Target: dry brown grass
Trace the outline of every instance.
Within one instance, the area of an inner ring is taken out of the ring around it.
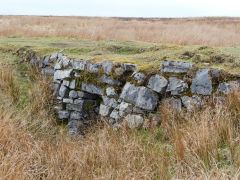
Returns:
[[[53,36],[54,37],[65,37],[81,39],[98,40],[118,40],[125,41],[130,40],[163,43],[170,43],[184,45],[193,45],[197,44],[199,45],[222,46],[240,46],[240,18],[182,18],[176,19],[172,18],[160,19],[126,18],[102,18],[94,17],[96,18],[84,17],[50,17],[28,16],[0,16],[0,36],[16,36],[39,37]]]

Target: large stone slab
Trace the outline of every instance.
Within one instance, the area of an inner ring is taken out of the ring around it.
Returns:
[[[162,76],[158,75],[154,75],[152,76],[151,76],[148,82],[147,87],[159,93],[164,93],[167,87],[168,83],[168,81]]]
[[[120,98],[124,100],[133,104],[136,104],[136,102],[139,90],[140,90],[140,87],[134,85],[128,82],[127,82],[122,90],[122,92],[120,96]]]
[[[81,85],[82,90],[87,92],[90,93],[99,95],[103,95],[103,88],[97,86],[93,84],[87,84],[83,82],[82,83],[82,87]]]
[[[171,95],[179,95],[185,91],[188,87],[188,84],[186,83],[182,80],[175,77],[170,77],[169,80],[169,82],[166,92],[171,92]]]
[[[65,98],[68,97],[69,93],[69,90],[66,86],[62,85],[61,86],[59,90],[59,95],[61,98]]]
[[[113,98],[110,98],[106,96],[102,96],[104,104],[107,106],[111,107],[116,108],[118,105],[117,101]]]
[[[177,61],[162,61],[162,67],[163,65],[162,72],[171,73],[187,73],[192,67],[192,63]]]
[[[209,74],[209,70],[207,69],[201,69],[197,71],[195,78],[194,78],[192,83],[191,88],[192,93],[194,93],[202,95],[211,95],[212,91],[212,83],[211,78]]]
[[[120,96],[120,98],[137,106],[143,109],[148,110],[153,110],[156,108],[158,101],[158,96],[151,90],[143,86],[136,86],[128,82],[127,82],[124,87]]]
[[[158,96],[151,90],[147,88],[142,86],[139,91],[138,94],[137,98],[136,103],[137,106],[143,109],[152,111],[153,110],[157,107],[158,100]]]
[[[59,80],[68,79],[66,78],[71,78],[73,70],[71,69],[68,69],[64,70],[56,70],[54,74],[54,81]]]

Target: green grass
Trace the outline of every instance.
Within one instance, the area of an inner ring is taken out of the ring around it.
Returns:
[[[234,74],[240,73],[240,47],[211,47],[194,45],[196,46],[183,46],[167,44],[162,44],[142,42],[126,41],[122,42],[116,41],[92,41],[80,40],[65,38],[37,38],[9,37],[0,37],[0,48],[7,49],[17,49],[21,47],[27,47],[37,51],[38,55],[44,55],[58,52],[63,49],[63,53],[69,55],[74,58],[89,59],[100,62],[103,61],[108,60],[116,62],[129,62],[138,64],[140,66],[140,70],[145,71],[158,71],[161,67],[161,61],[166,60],[181,61],[192,62],[195,66],[203,68],[218,68]],[[211,57],[217,55],[222,56],[225,62],[214,62]],[[190,52],[193,56],[182,55],[187,52]],[[227,61],[231,57],[235,60],[232,62]]]

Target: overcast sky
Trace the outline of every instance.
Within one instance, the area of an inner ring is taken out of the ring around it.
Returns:
[[[90,16],[103,16],[138,17],[183,17],[206,16],[240,16],[240,0],[0,0],[0,14],[16,15],[67,15]]]

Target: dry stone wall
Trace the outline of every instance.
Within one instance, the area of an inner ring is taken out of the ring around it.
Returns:
[[[70,135],[83,134],[85,129],[94,123],[98,120],[105,120],[116,129],[123,125],[127,125],[131,128],[141,128],[146,122],[150,115],[154,125],[158,125],[162,119],[158,116],[154,115],[163,100],[167,100],[172,108],[178,111],[192,111],[196,108],[201,108],[203,101],[209,98],[212,94],[225,95],[229,93],[235,88],[239,88],[240,84],[240,77],[237,75],[231,75],[225,72],[215,69],[197,69],[192,63],[177,61],[162,61],[162,67],[158,72],[152,73],[140,72],[137,64],[127,63],[118,63],[109,61],[105,61],[101,63],[94,62],[90,60],[77,60],[71,59],[60,53],[39,58],[32,55],[29,63],[37,69],[40,68],[42,74],[53,76],[54,90],[53,95],[56,113],[59,119],[68,121]]]

